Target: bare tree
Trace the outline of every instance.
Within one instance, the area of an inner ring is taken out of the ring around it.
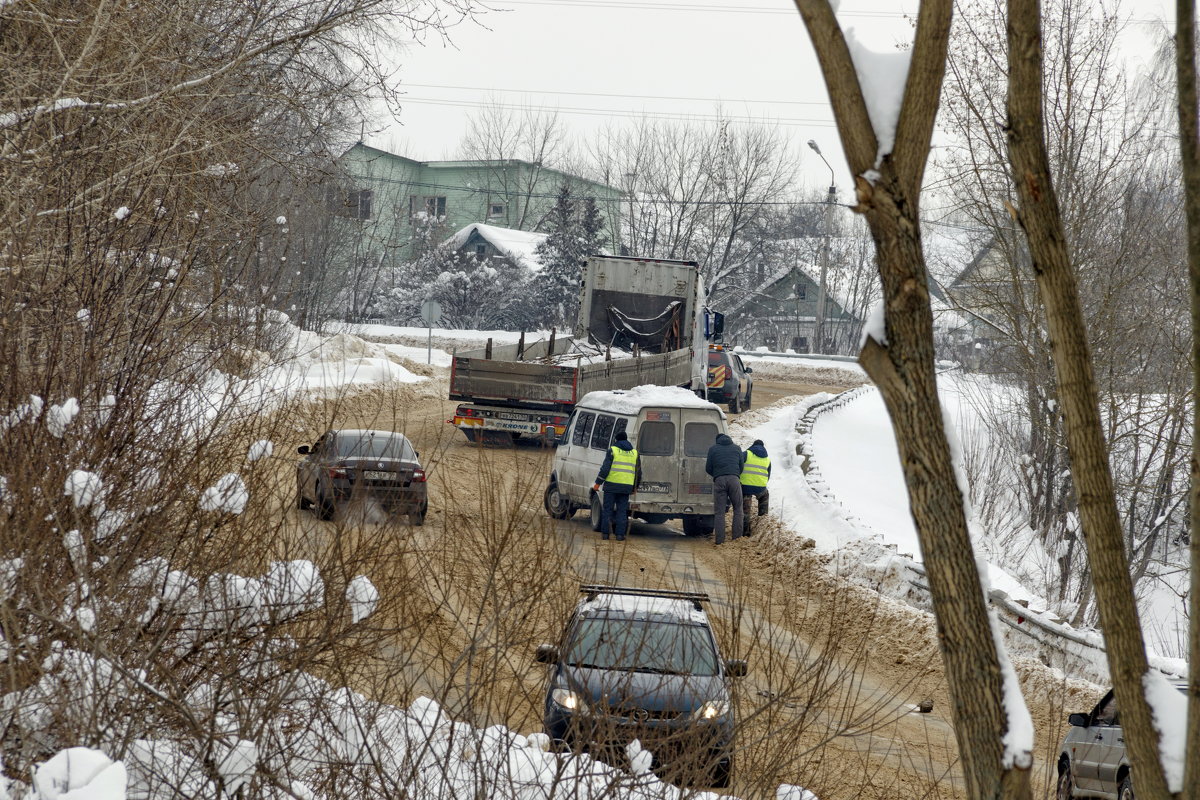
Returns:
[[[925,559],[951,697],[955,726],[969,797],[1029,797],[1029,752],[1006,754],[1000,739],[1009,728],[1012,704],[1022,702],[1003,688],[1001,661],[972,552],[963,503],[947,441],[936,388],[932,317],[927,275],[920,235],[920,192],[946,61],[952,11],[950,0],[922,2],[896,121],[872,119],[849,45],[828,2],[824,0],[796,0],[812,41],[827,85],[844,150],[856,182],[859,212],[865,215],[875,244],[883,292],[883,324],[869,330],[859,361],[878,386],[894,424],[912,511]],[[870,81],[880,80],[873,64],[862,66]],[[873,103],[894,103],[896,98],[873,95]]]
[[[1178,0],[1176,7],[1175,71],[1177,83],[1177,112],[1186,212],[1187,249],[1191,298],[1191,313],[1193,381],[1193,400],[1200,396],[1200,328],[1200,133],[1197,122],[1199,113],[1196,65],[1195,0]],[[1200,670],[1193,669],[1189,674],[1187,736],[1185,754],[1184,797],[1195,798],[1200,790]],[[1192,409],[1192,447],[1189,496],[1191,519],[1191,564],[1200,564],[1200,413]],[[1189,663],[1200,665],[1200,570],[1192,569],[1190,585],[1190,602]]]

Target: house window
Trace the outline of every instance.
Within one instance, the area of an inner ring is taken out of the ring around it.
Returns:
[[[501,202],[493,202],[489,204],[488,218],[499,218],[505,216],[505,204]]]
[[[446,197],[423,196],[409,196],[409,215],[414,218],[420,215],[430,218],[445,218],[447,205]]]
[[[360,189],[345,191],[330,188],[326,190],[326,204],[330,211],[336,214],[356,219],[370,219],[372,215],[373,190]]]
[[[807,300],[807,285],[803,283],[797,283],[795,287],[795,295],[797,300]]]
[[[349,210],[350,216],[359,219],[370,219],[372,215],[372,207],[373,191],[364,189],[349,192],[347,199],[347,206]]]
[[[486,256],[487,252],[487,246],[483,244],[477,244],[475,247],[475,251],[476,255],[481,256]]]

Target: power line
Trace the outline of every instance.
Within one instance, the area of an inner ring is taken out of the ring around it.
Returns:
[[[833,127],[835,123],[830,119],[806,118],[774,118],[766,119],[743,115],[685,114],[670,114],[648,111],[632,111],[608,109],[554,106],[551,110],[546,107],[526,103],[522,104],[505,104],[509,109],[529,111],[552,110],[560,113],[590,116],[601,116],[675,121],[688,120],[707,122],[729,121],[750,124],[765,124],[789,127],[809,127],[814,126]],[[463,101],[413,97],[405,97],[402,102],[444,106],[456,108],[483,108],[487,103],[473,101]]]
[[[503,188],[473,187],[454,185],[447,185],[418,181],[408,181],[400,179],[377,176],[359,176],[354,176],[369,182],[389,184],[426,189],[437,189],[458,192],[465,192],[490,196],[516,194],[523,198],[557,199],[557,192],[547,193],[518,191],[512,192]],[[719,200],[707,201],[678,200],[670,198],[635,199],[631,202],[641,205],[708,206],[769,206],[826,205],[825,201],[780,200],[776,201],[723,201]],[[630,203],[629,197],[614,197],[612,198],[596,198],[599,202],[612,203]],[[601,183],[598,181],[584,179],[592,183]],[[844,207],[850,207],[843,204],[834,204]]]
[[[404,84],[409,87],[416,88],[470,91],[503,92],[537,95],[549,94],[554,95],[618,98],[622,99],[667,100],[716,103],[721,102],[759,104],[804,105],[814,105],[827,106],[826,101],[768,100],[732,99],[723,101],[718,98],[690,97],[686,96],[633,95],[629,94],[550,90],[512,89],[503,88],[424,84]]]

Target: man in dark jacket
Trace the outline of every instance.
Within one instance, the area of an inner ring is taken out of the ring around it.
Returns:
[[[742,469],[740,480],[744,501],[743,511],[744,521],[743,535],[751,536],[751,507],[753,500],[757,498],[758,510],[756,515],[761,516],[767,514],[769,501],[768,483],[771,472],[771,464],[764,443],[760,440],[755,440],[748,450],[742,455]]]
[[[739,538],[743,533],[744,518],[742,489],[740,478],[742,467],[742,451],[727,434],[718,434],[714,444],[708,449],[705,470],[713,479],[714,519],[714,541],[717,546],[725,542],[725,516],[727,507],[733,507],[732,539]]]
[[[603,500],[600,529],[603,539],[608,539],[612,528],[618,541],[625,541],[628,523],[629,498],[640,481],[640,462],[638,454],[629,441],[624,431],[618,431],[602,464],[593,487],[594,491],[600,491],[603,483]]]

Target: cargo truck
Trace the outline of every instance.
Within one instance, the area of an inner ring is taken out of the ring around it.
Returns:
[[[460,402],[449,422],[459,428],[470,440],[506,444],[521,436],[553,443],[561,436],[575,403],[590,391],[634,388],[640,385],[683,386],[704,393],[708,355],[704,337],[703,285],[697,262],[593,255],[583,263],[579,314],[573,337],[552,335],[536,342],[499,345],[454,354],[451,367],[449,400]]]

